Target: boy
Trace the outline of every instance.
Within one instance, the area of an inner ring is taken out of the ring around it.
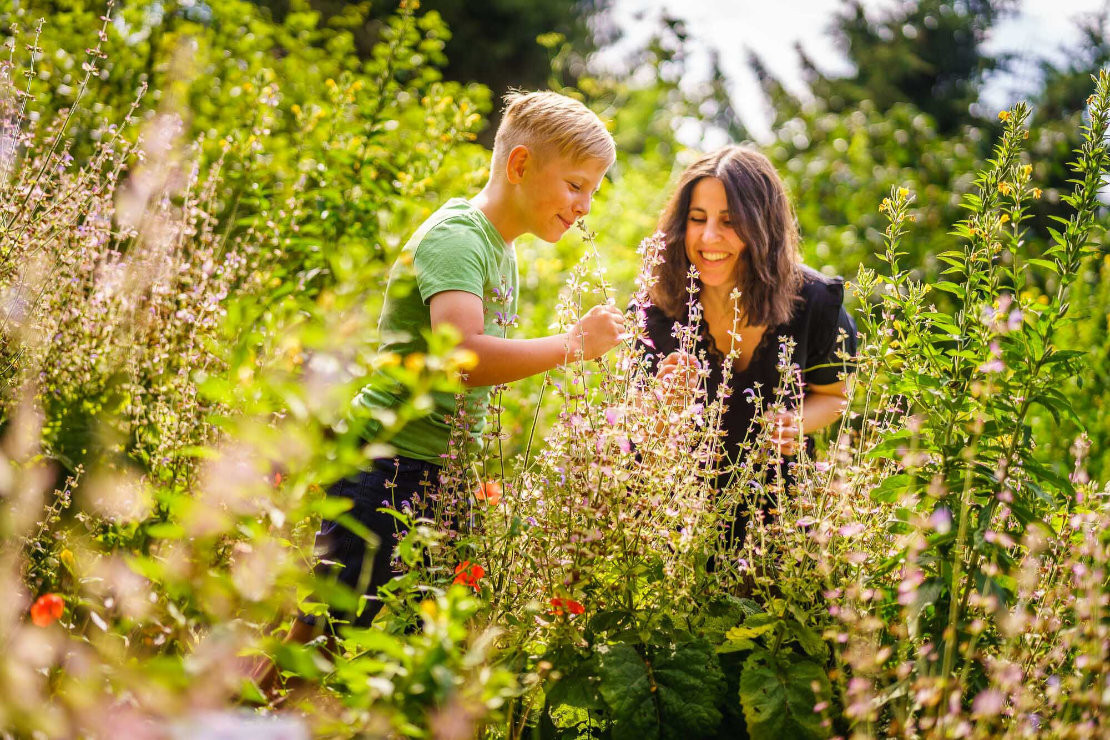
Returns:
[[[594,306],[569,333],[533,339],[506,339],[506,317],[516,315],[517,271],[513,240],[526,232],[553,243],[590,210],[592,198],[616,155],[613,139],[596,115],[579,102],[549,91],[507,95],[503,119],[496,134],[489,181],[471,200],[451,199],[417,229],[393,267],[379,325],[383,350],[404,356],[428,351],[420,331],[450,323],[461,335],[460,347],[472,351],[477,361],[466,376],[464,406],[472,433],[479,433],[492,385],[518,380],[578,358],[594,359],[617,345],[624,317],[614,305]],[[393,576],[390,561],[396,519],[377,510],[388,500],[395,508],[435,490],[451,430],[450,420],[457,412],[454,395],[436,392],[432,412],[407,424],[389,441],[398,456],[374,461],[372,468],[333,486],[327,495],[351,498],[355,506],[347,513],[376,534],[380,540],[369,574],[362,572],[366,542],[336,523],[324,521],[316,541],[324,560],[340,564],[339,581],[371,597]],[[402,400],[379,387],[366,387],[356,401],[372,409],[395,409]],[[303,642],[312,634],[312,619],[302,617],[294,626],[289,638]],[[367,627],[381,606],[373,597],[353,623]],[[394,290],[415,280],[416,290]]]

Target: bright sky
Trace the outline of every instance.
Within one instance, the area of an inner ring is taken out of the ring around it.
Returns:
[[[757,52],[769,67],[790,89],[800,93],[802,86],[794,44],[799,41],[819,68],[832,72],[849,69],[846,61],[826,32],[835,10],[843,5],[840,0],[653,0],[613,0],[612,17],[630,42],[641,41],[656,27],[658,17],[663,10],[686,21],[695,57],[691,62],[692,74],[704,76],[708,72],[709,48],[719,51],[721,64],[732,85],[733,103],[756,139],[768,137],[767,115],[758,85],[746,64],[748,49]],[[1064,48],[1076,38],[1074,19],[1081,14],[1097,11],[1110,0],[1022,0],[1019,14],[997,24],[988,43],[988,49],[1062,58]],[[1016,76],[994,80],[985,92],[983,103],[1001,109],[1015,100],[1023,89],[1029,89],[1029,81]],[[896,0],[863,0],[866,8],[877,11],[896,5]],[[620,45],[609,53],[619,54]]]

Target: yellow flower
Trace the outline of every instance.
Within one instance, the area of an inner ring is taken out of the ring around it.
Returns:
[[[1011,114],[1009,110],[1003,110],[998,113],[998,117],[1001,121],[1005,122],[1010,120]]]
[[[1007,182],[1003,181],[998,184],[998,191],[1004,195],[1009,195],[1012,191],[1012,186]]]
[[[1028,178],[1031,176],[1033,169],[1032,165],[1027,164],[1022,167],[1021,173],[1024,178]]]
[[[903,187],[898,189],[897,193],[899,198],[906,199],[909,195],[909,190]]]
[[[72,552],[67,548],[59,552],[59,559],[66,567],[71,572],[75,571],[75,558]]]
[[[1004,224],[1009,222],[1011,217],[1007,214],[1003,214],[1000,218],[1000,224]]]
[[[425,358],[423,354],[417,353],[412,353],[405,357],[404,364],[405,368],[411,372],[419,372],[423,370],[425,366]]]
[[[458,368],[462,370],[469,370],[475,368],[478,362],[478,356],[473,351],[466,349],[456,349],[453,355],[453,359]]]
[[[398,354],[394,352],[386,352],[376,356],[373,361],[373,367],[376,369],[395,367],[400,364],[400,358]]]
[[[1041,198],[1042,194],[1042,190],[1038,188],[1033,188],[1032,192],[1033,198],[1037,199]]]
[[[291,112],[296,116],[301,116],[302,110],[300,106],[294,103],[291,107]]]

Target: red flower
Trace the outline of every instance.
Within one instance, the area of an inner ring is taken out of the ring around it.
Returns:
[[[550,602],[553,608],[549,610],[549,614],[560,615],[567,613],[571,615],[578,615],[584,613],[585,610],[582,604],[572,599],[557,598],[553,598]]]
[[[501,484],[495,480],[490,480],[480,484],[475,492],[475,498],[480,501],[484,501],[491,506],[496,506],[500,503],[503,492]]]
[[[471,587],[477,592],[479,589],[478,582],[485,574],[485,569],[480,565],[473,563],[469,560],[465,560],[455,567],[455,577],[452,583],[466,585]]]
[[[31,617],[34,624],[40,627],[46,627],[62,616],[64,609],[64,600],[59,594],[49,593],[39,597],[30,608]]]

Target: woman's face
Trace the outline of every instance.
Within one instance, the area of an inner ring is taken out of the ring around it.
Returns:
[[[686,223],[685,249],[687,258],[698,269],[701,283],[705,286],[732,288],[736,285],[737,262],[747,246],[732,227],[725,188],[719,178],[707,177],[698,181],[693,187]]]

